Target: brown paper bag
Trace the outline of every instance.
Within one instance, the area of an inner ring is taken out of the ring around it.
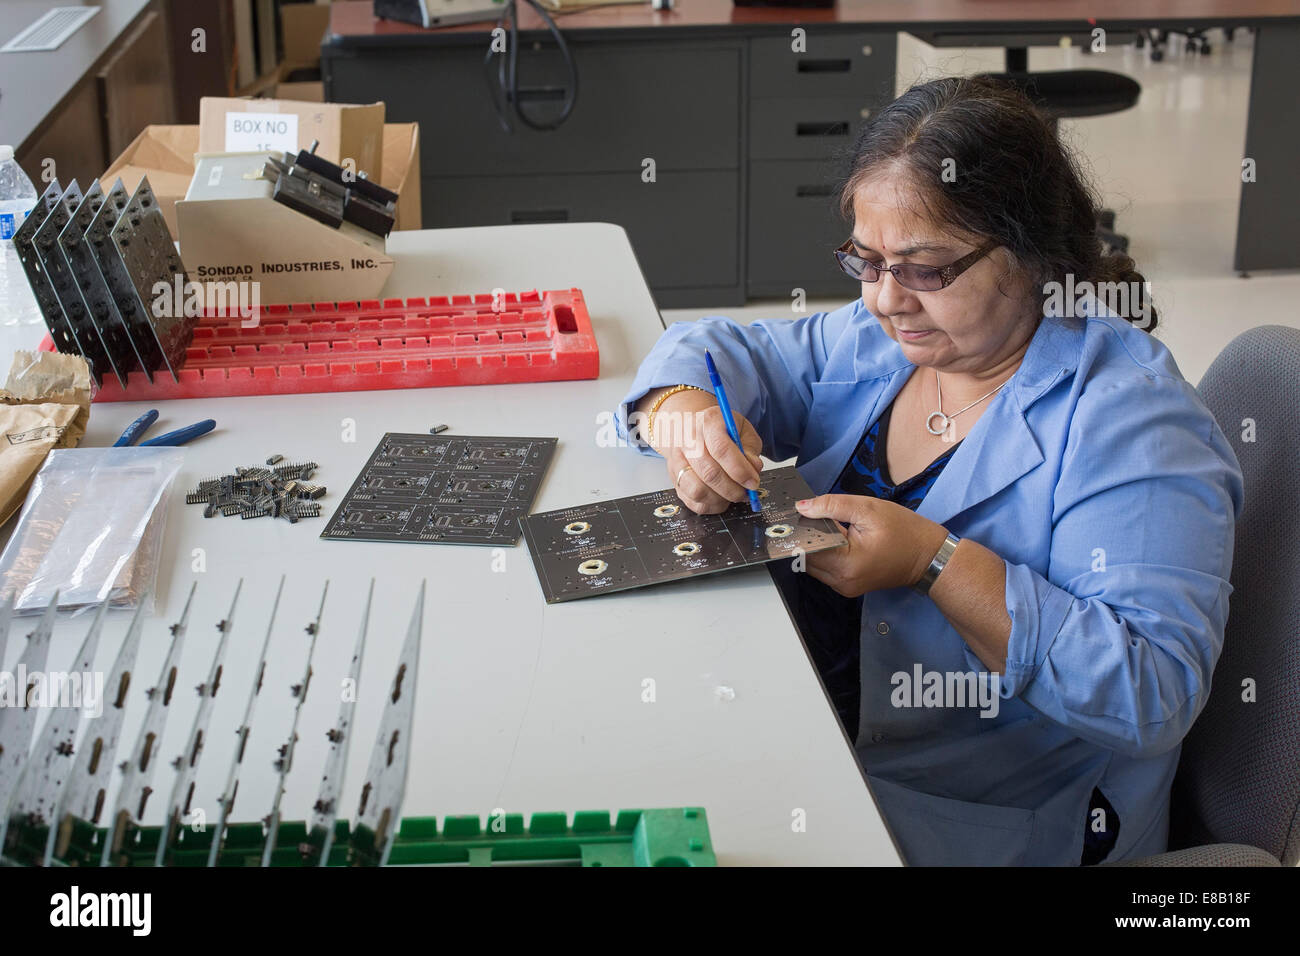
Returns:
[[[21,506],[31,482],[51,449],[76,447],[85,433],[88,420],[92,384],[88,364],[81,356],[58,353],[18,351],[15,355],[5,388],[0,391],[0,523],[4,522]]]

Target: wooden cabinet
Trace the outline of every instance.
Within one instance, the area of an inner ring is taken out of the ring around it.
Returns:
[[[118,44],[96,77],[96,85],[103,114],[104,136],[107,152],[105,167],[125,149],[148,124],[172,124],[175,114],[172,96],[172,70],[164,19],[159,11],[149,10],[134,28]]]
[[[159,1],[106,0],[101,11],[57,50],[13,55],[31,58],[24,62],[16,60],[4,65],[17,70],[27,88],[28,133],[18,145],[17,158],[40,192],[53,175],[66,185],[75,179],[85,188],[104,171],[146,125],[174,123],[171,55],[165,16]],[[48,94],[52,105],[39,107],[32,105]]]

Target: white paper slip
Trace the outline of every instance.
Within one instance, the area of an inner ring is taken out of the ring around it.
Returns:
[[[298,128],[299,118],[296,114],[230,112],[225,115],[225,152],[250,152],[281,151],[298,152]]]

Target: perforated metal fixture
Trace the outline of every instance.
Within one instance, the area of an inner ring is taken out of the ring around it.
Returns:
[[[166,818],[157,850],[155,865],[163,865],[174,834],[179,830],[190,811],[199,765],[212,712],[221,683],[226,653],[234,620],[234,614],[243,582],[241,578],[235,589],[228,614],[215,625],[220,635],[214,652],[207,679],[195,689],[201,700],[188,737],[185,751],[171,763],[178,772],[168,805]]]
[[[350,746],[356,705],[356,694],[343,693],[338,718],[327,734],[330,743],[316,803],[313,807],[307,838],[299,847],[304,862],[327,866],[335,840],[335,829]],[[360,630],[349,666],[347,680],[352,688],[360,687],[361,670],[375,583],[372,577],[361,621]]]
[[[143,311],[133,282],[111,238],[111,232],[132,198],[120,178],[105,196],[105,200],[84,231],[84,243],[100,273],[140,368],[152,384],[154,371],[165,366],[165,358],[150,326],[149,316]]]
[[[35,237],[51,214],[59,207],[64,191],[56,178],[47,188],[29,214],[15,232],[12,241],[50,334],[54,348],[62,353],[76,354],[76,342],[62,308],[35,247]]]
[[[43,864],[48,866],[55,855],[62,856],[69,849],[74,819],[99,824],[104,815],[105,801],[126,712],[126,704],[141,638],[147,600],[146,596],[140,601],[118,653],[107,683],[104,714],[91,725],[82,741],[56,817],[57,827],[50,827]]]
[[[189,613],[197,583],[191,585],[181,618],[170,627],[172,640],[160,671],[157,683],[145,692],[149,702],[145,717],[130,756],[121,766],[123,773],[115,809],[100,850],[100,866],[108,866],[113,854],[121,852],[127,829],[143,816],[146,802],[153,791],[151,786],[164,728],[174,694],[176,678],[187,631]]]
[[[34,237],[34,247],[64,315],[67,330],[73,335],[72,351],[85,357],[97,382],[102,382],[103,376],[112,365],[98,331],[80,292],[77,281],[63,253],[60,237],[83,202],[83,197],[75,181],[67,189]]]
[[[50,343],[60,352],[83,355],[101,387],[109,371],[115,380],[109,392],[125,393],[133,370],[142,370],[151,385],[154,371],[167,370],[174,384],[200,316],[191,303],[192,287],[146,176],[130,196],[119,179],[106,196],[97,180],[83,196],[75,181],[62,191],[56,182],[50,186],[15,235],[14,243],[50,334]]]
[[[14,821],[53,828],[59,803],[73,763],[74,747],[84,714],[81,707],[53,706],[47,700],[44,705],[52,710],[42,729],[33,751],[27,758],[10,800],[0,813],[0,848],[6,847],[9,824]],[[108,601],[104,600],[100,605],[68,675],[69,680],[75,675],[89,677],[93,669]]]
[[[68,272],[107,357],[108,362],[120,384],[125,388],[128,374],[139,367],[139,362],[116,303],[86,238],[86,232],[107,200],[97,179],[86,192],[80,204],[58,237],[57,247],[66,263]],[[65,293],[55,284],[62,300]]]
[[[211,867],[216,865],[222,845],[227,825],[238,792],[239,776],[251,731],[252,720],[263,683],[270,640],[286,578],[282,575],[272,607],[266,631],[263,640],[254,682],[247,697],[242,720],[236,732],[239,742],[228,769],[226,783],[219,804],[219,814],[206,865]]]
[[[410,761],[425,590],[422,582],[410,622],[390,691],[385,700],[384,714],[372,753],[357,813],[358,827],[352,838],[352,849],[362,863],[386,865],[398,828]]]
[[[281,818],[281,808],[287,778],[292,766],[299,736],[297,732],[303,707],[307,698],[313,672],[312,665],[320,629],[321,620],[329,587],[328,579],[322,591],[321,600],[315,619],[303,629],[309,637],[302,680],[289,688],[294,701],[293,719],[285,742],[277,750],[278,756],[273,766],[279,776],[271,810],[265,820],[267,827],[267,839],[263,849],[262,866],[269,866],[278,835]]]
[[[143,314],[149,317],[148,325],[163,356],[166,369],[175,381],[199,317],[186,315],[184,291],[188,277],[147,178],[143,176],[139,185],[111,231],[112,242],[125,266]],[[169,308],[155,309],[154,290],[160,283],[170,289],[180,288],[182,294],[169,296]]]
[[[0,808],[6,809],[22,774],[31,745],[40,708],[24,706],[0,708]],[[39,674],[45,671],[58,601],[58,591],[52,597],[35,629],[27,635],[27,642],[14,673]],[[28,686],[13,688],[16,698],[29,703],[30,682]],[[0,681],[13,681],[14,674],[0,674]]]
[[[278,805],[261,821],[226,822],[239,783],[235,773],[227,777],[222,821],[217,827],[142,826],[132,818],[142,816],[163,725],[161,717],[178,689],[177,666],[194,591],[190,591],[157,685],[143,695],[128,693],[145,613],[138,609],[114,663],[103,715],[89,725],[73,753],[74,735],[83,718],[78,707],[50,715],[21,778],[17,797],[7,805],[8,832],[0,837],[0,866],[51,866],[84,869],[96,866],[271,867],[284,868],[397,865],[461,865],[710,866],[717,864],[702,807],[610,811],[586,810],[572,814],[537,812],[527,822],[522,814],[493,811],[485,825],[479,815],[401,818],[410,766],[415,754],[414,732],[425,590],[422,583],[391,679],[372,689],[382,692],[382,711],[354,823],[337,813],[347,771],[349,742],[355,734],[356,694],[344,694],[338,718],[327,733],[331,746],[310,826],[302,820],[278,821]],[[148,765],[145,774],[126,774],[123,799],[133,806],[98,824],[129,703],[148,700],[148,712],[127,768]],[[233,769],[238,766],[246,747],[284,581],[282,577],[245,704]],[[375,587],[372,581],[346,677],[358,689]],[[301,711],[311,676],[321,614],[306,628],[311,640],[302,683],[290,687]],[[106,606],[101,607],[75,660],[77,667],[92,667]],[[23,662],[43,665],[49,630],[40,628],[30,638]],[[207,679],[198,691],[211,701],[220,681],[220,647],[211,665],[203,659]],[[0,661],[8,639],[11,603],[0,604]],[[286,773],[291,763],[296,721],[279,761]],[[233,616],[233,611],[218,625],[224,645]],[[187,791],[186,775],[177,772],[177,790]],[[47,609],[45,624],[51,623],[57,597]],[[66,784],[62,773],[72,764]]]

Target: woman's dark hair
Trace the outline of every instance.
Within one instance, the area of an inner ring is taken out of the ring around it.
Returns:
[[[1150,332],[1156,325],[1156,314],[1148,300],[1146,283],[1130,256],[1104,253],[1096,228],[1100,202],[1070,151],[1062,145],[1054,127],[1021,91],[992,77],[947,77],[915,85],[874,116],[863,128],[851,153],[850,168],[840,192],[840,211],[851,223],[856,190],[879,173],[901,174],[913,189],[925,216],[938,226],[966,236],[990,239],[1005,247],[1046,301],[1048,284],[1072,274],[1076,283],[1136,283],[1146,307],[1134,302],[1125,318]]]

